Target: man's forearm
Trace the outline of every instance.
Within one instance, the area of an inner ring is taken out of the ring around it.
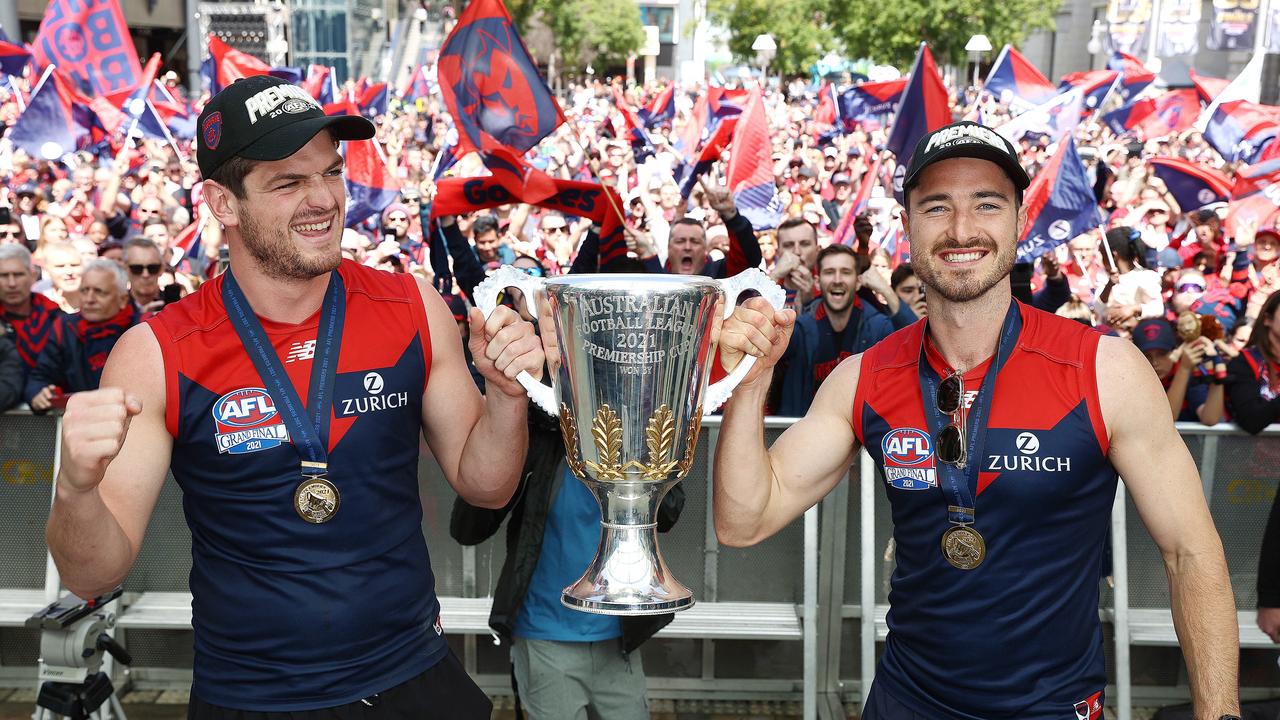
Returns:
[[[769,383],[761,382],[749,387],[738,387],[725,408],[715,457],[714,494],[715,526],[721,542],[730,545],[747,545],[755,542],[761,531],[772,490],[773,474],[764,436],[764,405]]]
[[[1230,580],[1220,544],[1215,543],[1215,549],[1181,554],[1165,561],[1171,587],[1173,620],[1188,669],[1196,720],[1216,720],[1224,714],[1238,714],[1238,627]]]
[[[122,582],[133,562],[134,553],[128,538],[96,488],[86,492],[77,492],[58,486],[46,529],[46,541],[59,571],[63,585],[80,597],[87,599],[108,591]]]
[[[513,398],[498,390],[492,388],[484,400],[484,411],[470,433],[459,466],[459,485],[467,489],[465,493],[459,492],[468,503],[483,508],[499,508],[507,503],[517,486],[526,456],[528,433],[527,421],[528,401],[525,397]]]

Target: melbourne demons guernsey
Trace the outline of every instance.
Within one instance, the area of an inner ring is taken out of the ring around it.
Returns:
[[[1101,718],[1102,691],[1106,683],[1101,626],[1098,615],[1098,583],[1118,476],[1107,458],[1108,442],[1098,398],[1094,361],[1100,335],[1083,325],[1017,303],[1023,326],[995,382],[985,441],[968,463],[978,463],[975,528],[985,540],[988,554],[975,570],[953,568],[943,555],[939,539],[949,527],[948,505],[954,504],[945,484],[922,402],[919,369],[923,343],[940,378],[952,371],[926,340],[924,320],[897,332],[863,354],[852,414],[857,437],[873,459],[892,507],[897,562],[889,595],[888,638],[875,680],[892,696],[928,718],[1054,720]],[[969,405],[992,364],[991,359],[963,376]]]
[[[223,275],[149,321],[162,349],[166,378],[166,424],[173,437],[172,472],[184,492],[184,509],[192,535],[191,585],[195,636],[194,695],[217,706],[264,711],[309,710],[354,702],[422,673],[448,651],[438,620],[439,605],[424,537],[417,471],[423,395],[432,358],[424,306],[411,275],[379,272],[345,260],[338,269],[345,283],[346,317],[337,364],[328,445],[328,476],[341,496],[335,516],[320,525],[305,521],[294,508],[294,494],[301,481],[299,452],[292,445],[277,402],[259,376],[228,317],[222,294]],[[299,397],[306,401],[320,311],[294,326],[259,318]]]

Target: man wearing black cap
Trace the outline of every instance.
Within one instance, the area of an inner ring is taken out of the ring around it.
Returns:
[[[489,718],[490,702],[468,678],[446,643],[423,533],[417,471],[422,436],[457,493],[475,505],[501,507],[515,489],[526,446],[526,397],[513,377],[523,369],[539,375],[544,355],[530,325],[502,307],[488,320],[472,309],[469,346],[489,390],[483,398],[471,383],[451,311],[435,291],[412,275],[383,273],[342,258],[339,248],[346,202],[338,141],[372,138],[374,126],[362,117],[330,117],[304,92],[272,77],[252,77],[232,84],[211,100],[198,119],[198,157],[208,209],[222,226],[230,254],[230,270],[125,335],[110,355],[99,392],[77,394],[67,408],[56,496],[46,535],[66,587],[82,597],[94,597],[121,583],[137,555],[151,512],[169,468],[184,491],[184,509],[192,534],[191,586],[195,658],[190,718],[401,718],[406,717]]]
[[[787,346],[795,315],[748,300],[721,329],[721,361],[729,369],[746,353],[759,359],[726,406],[715,466],[716,527],[720,541],[733,546],[753,545],[788,525],[833,488],[846,473],[859,446],[867,448],[882,483],[892,506],[897,565],[892,580],[887,640],[863,720],[953,720],[988,717],[1101,719],[1106,681],[1097,587],[1119,472],[1167,563],[1175,624],[1187,661],[1197,719],[1220,718],[1238,712],[1236,681],[1238,630],[1223,551],[1203,497],[1195,465],[1174,429],[1161,385],[1134,345],[1013,301],[1009,278],[1026,215],[1021,195],[1030,183],[1011,144],[985,126],[961,121],[922,137],[907,166],[904,186],[913,269],[928,286],[928,317],[841,364],[822,384],[807,415],[766,449],[761,414],[773,366]]]

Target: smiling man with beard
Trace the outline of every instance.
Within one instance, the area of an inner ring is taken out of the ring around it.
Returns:
[[[747,353],[758,358],[725,407],[715,465],[715,522],[719,541],[732,547],[756,544],[793,522],[845,478],[860,446],[867,450],[877,471],[860,481],[881,483],[891,504],[897,562],[889,594],[888,635],[863,715],[864,720],[969,720],[976,717],[1028,720],[1101,720],[1107,679],[1098,589],[1119,474],[1165,560],[1175,625],[1186,661],[1197,719],[1237,718],[1238,630],[1230,577],[1194,462],[1173,424],[1161,386],[1144,357],[1132,344],[1014,301],[1009,278],[1027,213],[1021,197],[1029,182],[1012,144],[985,126],[961,121],[922,136],[909,161],[904,186],[912,266],[927,286],[927,317],[840,364],[820,387],[808,413],[766,448],[762,412],[772,367],[788,347],[795,316],[753,299],[738,307],[720,332],[721,362],[728,371]]]
[[[191,587],[195,656],[189,718],[389,718],[430,716],[476,720],[489,717],[490,705],[446,644],[424,535],[417,473],[422,436],[457,494],[478,507],[503,507],[517,485],[527,443],[526,396],[514,378],[521,370],[541,375],[544,354],[531,326],[503,307],[487,319],[472,309],[469,346],[489,393],[481,397],[470,378],[453,316],[435,289],[411,275],[384,273],[341,258],[340,245],[346,201],[339,141],[370,139],[375,127],[359,116],[328,117],[305,91],[262,75],[234,82],[209,102],[198,120],[198,161],[204,180],[204,199],[229,244],[230,270],[123,336],[107,363],[100,391],[73,396],[63,422],[62,459],[46,537],[65,585],[80,597],[96,597],[121,583],[135,559],[168,469],[183,489],[185,515],[192,532]]]

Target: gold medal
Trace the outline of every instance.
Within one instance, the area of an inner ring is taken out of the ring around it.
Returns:
[[[971,570],[979,566],[985,558],[986,552],[985,542],[980,534],[973,528],[967,525],[956,525],[945,531],[941,539],[941,547],[944,556],[951,565],[962,570]]]
[[[305,476],[295,491],[294,500],[294,507],[299,516],[309,523],[320,524],[328,521],[335,516],[340,504],[340,495],[337,487],[322,476]]]

